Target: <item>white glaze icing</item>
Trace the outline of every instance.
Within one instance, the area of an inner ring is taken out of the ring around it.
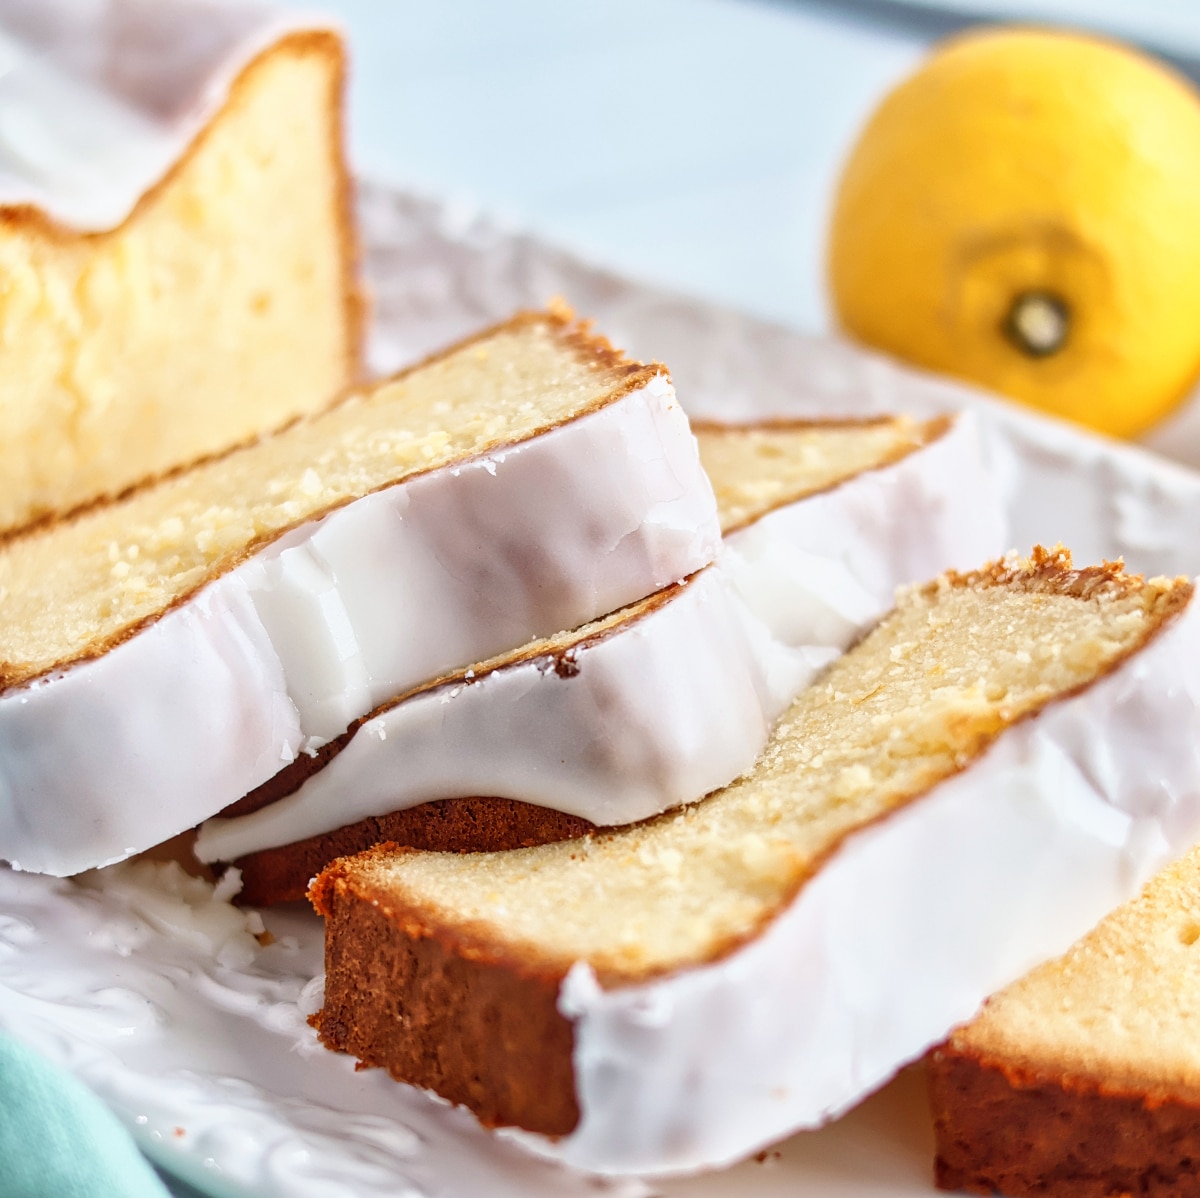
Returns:
[[[323,1050],[305,1019],[322,959],[321,921],[309,910],[271,911],[267,917],[275,942],[260,948],[258,914],[240,911],[215,895],[210,884],[184,876],[178,868],[136,861],[68,881],[0,869],[0,1026],[81,1078],[115,1111],[151,1159],[215,1198],[287,1198],[318,1193],[327,1198],[580,1198],[606,1192],[614,1198],[649,1198],[650,1188],[635,1180],[597,1189],[595,1181],[530,1157],[484,1132],[466,1114],[411,1090],[400,1091],[383,1072],[357,1073],[351,1058]]]
[[[150,0],[1,0],[0,5],[0,206],[33,205],[64,225],[89,233],[114,228],[128,216],[140,198],[164,177],[223,104],[233,81],[252,59],[291,31],[328,26],[328,22],[265,5],[219,0],[187,0],[166,5]]]
[[[337,827],[435,799],[480,795],[515,798],[604,823],[626,823],[701,796],[727,783],[750,765],[765,742],[769,726],[761,680],[742,629],[740,606],[717,569],[709,566],[663,606],[599,641],[574,651],[572,676],[559,675],[552,656],[536,658],[414,696],[370,719],[342,752],[291,795],[247,816],[207,821],[197,839],[196,852],[201,861],[233,860],[249,852],[325,833]]]
[[[720,544],[714,502],[692,435],[666,376],[657,376],[643,388],[513,447],[413,478],[354,502],[287,535],[101,657],[0,697],[0,856],[22,869],[66,875],[117,860],[202,822],[386,699],[431,678],[606,614],[707,565]]]
[[[556,1143],[518,1132],[526,1147],[577,1167],[613,1174],[683,1173],[726,1164],[801,1128],[817,1127],[847,1109],[971,1015],[990,993],[1066,947],[1195,840],[1200,824],[1200,604],[1196,600],[1141,652],[1079,695],[1064,699],[1009,730],[977,763],[895,814],[849,838],[763,934],[715,964],[682,971],[648,984],[604,991],[587,965],[576,964],[561,986],[559,1007],[574,1022],[576,1087],[582,1114],[576,1131]]]
[[[932,578],[948,569],[971,570],[1007,550],[1007,521],[981,451],[977,424],[971,414],[962,414],[942,436],[891,465],[853,477],[841,485],[780,508],[724,539],[718,563],[758,624],[759,655],[772,692],[769,714],[773,720],[822,667],[892,608],[896,587]]]
[[[561,678],[543,657],[423,693],[377,714],[342,750],[291,795],[249,815],[209,821],[202,827],[195,851],[203,861],[229,860],[433,800],[479,794],[523,800],[607,825],[633,822],[710,793],[752,767],[776,716],[815,674],[892,605],[895,587],[989,560],[1004,549],[1004,519],[982,465],[974,422],[965,416],[935,441],[890,465],[853,476],[839,486],[775,510],[725,539],[718,563],[657,612],[577,652],[575,677]]]

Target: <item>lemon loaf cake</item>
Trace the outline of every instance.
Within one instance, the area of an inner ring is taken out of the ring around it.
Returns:
[[[472,1109],[484,1124],[521,1128],[526,1145],[577,1167],[607,1173],[683,1172],[721,1164],[838,1114],[936,1041],[998,987],[1069,943],[1200,831],[1200,617],[1190,583],[1125,576],[1118,565],[1075,570],[1066,552],[1040,552],[968,575],[948,575],[917,589],[788,707],[753,771],[704,801],[636,826],[512,852],[463,855],[380,847],[330,865],[310,893],[326,922],[325,1006],[314,1019],[324,1043]]]
[[[196,852],[203,861],[232,861],[243,873],[242,902],[257,903],[302,899],[312,877],[334,858],[388,840],[423,848],[468,851],[519,847],[582,834],[594,826],[630,823],[704,796],[751,767],[775,718],[802,686],[891,605],[897,586],[988,558],[1004,549],[1003,518],[983,466],[972,420],[965,418],[920,423],[900,418],[858,423],[794,423],[697,427],[701,459],[715,488],[724,537],[719,563],[684,583],[602,621],[461,672],[382,706],[314,758],[305,756],[200,831]]]
[[[276,434],[74,517],[12,538],[0,548],[0,857],[23,869],[67,874],[130,854],[193,826],[259,786],[299,754],[316,750],[378,704],[426,680],[633,603],[708,564],[720,544],[715,502],[692,435],[664,368],[633,363],[563,315],[525,315]]]
[[[1195,1029],[1200,1016],[1200,848],[1154,877],[1137,898],[1115,912],[1061,957],[1042,966],[989,1000],[982,1013],[930,1056],[929,1076],[937,1136],[937,1180],[942,1188],[1011,1195],[1047,1195],[1068,1198],[1131,1194],[1168,1198],[1200,1192],[1200,1046]]]
[[[239,443],[325,404],[358,374],[361,330],[351,199],[341,144],[342,45],[333,30],[300,25],[260,5],[223,3],[97,4],[76,0],[0,1],[0,274],[0,335],[5,363],[0,385],[0,534]]]

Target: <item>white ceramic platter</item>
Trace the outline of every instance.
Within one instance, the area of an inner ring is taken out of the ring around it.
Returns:
[[[117,867],[75,882],[0,871],[0,1025],[78,1074],[109,1103],[157,1163],[214,1196],[313,1198],[563,1198],[600,1193],[677,1198],[763,1198],[810,1193],[830,1198],[931,1195],[931,1139],[920,1071],[907,1073],[843,1121],[724,1173],[668,1183],[603,1182],[532,1160],[503,1138],[483,1133],[470,1117],[319,1048],[304,1016],[320,1002],[313,982],[322,967],[320,922],[303,908],[277,909],[264,916],[275,943],[260,948],[242,914],[167,867]],[[918,375],[835,341],[808,338],[612,276],[471,215],[379,188],[363,189],[366,262],[376,302],[372,363],[388,371],[488,322],[561,294],[632,354],[669,363],[685,407],[706,415],[924,413],[968,406],[980,411],[992,461],[1007,491],[1014,545],[1063,540],[1084,560],[1122,555],[1138,570],[1172,573],[1200,571],[1200,476],[1137,449],[1114,445],[1012,410],[960,387]],[[1187,449],[1187,419],[1163,439]]]

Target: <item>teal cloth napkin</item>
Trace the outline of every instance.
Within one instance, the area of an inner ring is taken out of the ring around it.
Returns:
[[[0,1198],[169,1198],[168,1192],[118,1120],[84,1085],[31,1050],[0,1033]]]

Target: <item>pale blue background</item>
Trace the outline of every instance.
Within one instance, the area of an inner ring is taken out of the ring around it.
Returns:
[[[821,274],[824,227],[833,180],[855,133],[883,92],[917,63],[934,39],[985,15],[1074,19],[1165,47],[1189,68],[1200,59],[1200,0],[955,0],[912,4],[879,0],[372,0],[314,0],[346,23],[353,51],[351,144],[359,168],[418,189],[463,200],[624,272],[810,330],[827,326]]]

